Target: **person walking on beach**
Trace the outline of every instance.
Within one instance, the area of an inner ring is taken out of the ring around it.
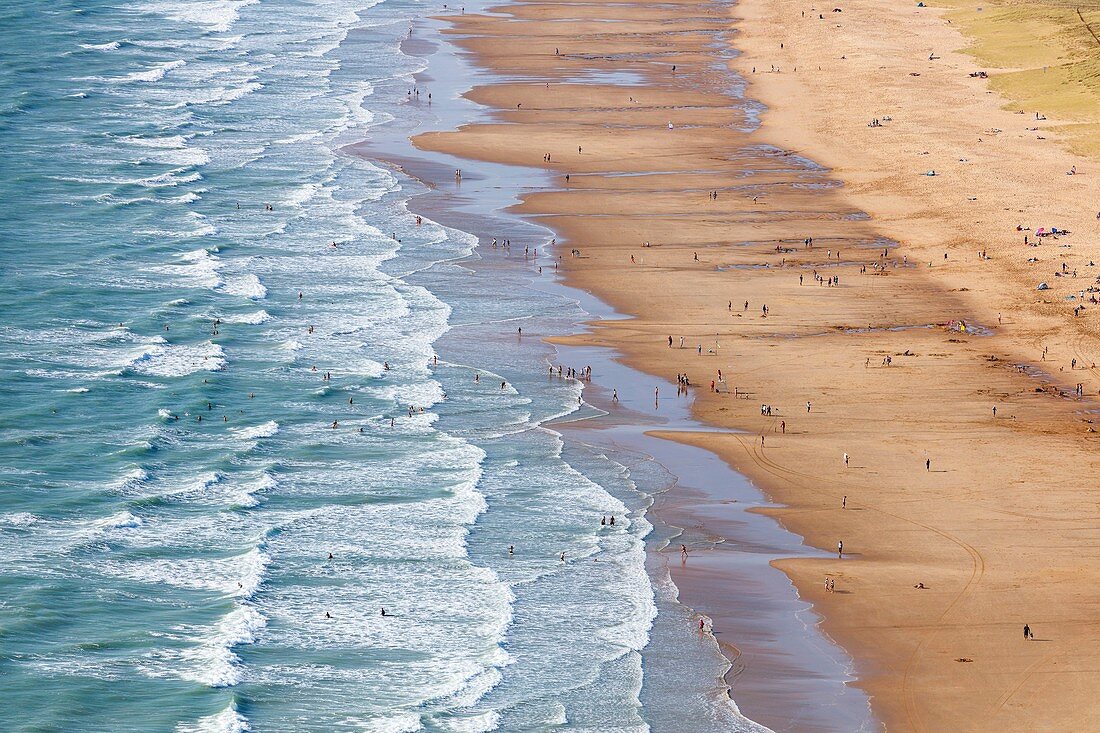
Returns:
[[[930,459],[926,459],[926,471],[930,471]]]
[[[842,540],[838,541],[837,546],[838,558],[842,558],[843,554],[843,541]]]
[[[684,544],[681,544],[681,558],[682,562],[686,562],[688,555],[688,550]]]
[[[846,468],[849,466],[849,456],[846,452],[845,454],[844,452],[843,457],[844,464]]]
[[[1025,641],[1033,638],[1031,630],[1028,624],[1025,624],[1023,628],[1023,634]]]

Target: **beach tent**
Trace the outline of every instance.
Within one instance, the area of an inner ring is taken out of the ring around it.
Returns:
[[[1040,291],[1046,290],[1049,289],[1049,285],[1045,282],[1040,282],[1037,287],[1036,289]]]

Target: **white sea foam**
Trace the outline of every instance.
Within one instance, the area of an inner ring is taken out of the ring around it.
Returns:
[[[186,677],[211,687],[229,687],[238,685],[244,675],[239,658],[232,650],[235,646],[253,643],[266,624],[266,619],[251,605],[244,604],[238,606],[217,622],[201,641],[198,647],[182,652],[181,657],[190,668],[184,672]]]
[[[39,518],[34,514],[26,512],[16,512],[14,513],[0,515],[0,523],[8,526],[19,527],[25,527],[30,526],[38,522]]]
[[[158,81],[164,77],[169,71],[179,68],[185,65],[187,61],[180,59],[164,62],[144,71],[134,72],[125,75],[121,77],[113,77],[109,78],[99,77],[93,77],[94,80],[116,83],[145,82],[153,82]]]
[[[186,284],[213,289],[219,287],[224,283],[219,270],[221,262],[219,258],[206,249],[199,249],[181,254],[178,258],[181,264],[162,266],[154,269],[158,271],[181,276],[186,279]]]
[[[72,388],[65,390],[66,392],[79,394],[80,393],[86,393],[90,391],[88,387],[75,387],[77,388]]]
[[[129,366],[134,372],[146,375],[168,377],[183,376],[200,371],[215,371],[223,369],[228,362],[221,346],[209,341],[200,343],[192,345],[180,344],[157,344],[148,349],[140,356],[130,362]]]
[[[241,440],[253,440],[273,436],[278,433],[280,426],[274,419],[259,425],[245,428],[236,428],[230,431]]]
[[[190,25],[201,25],[214,32],[226,32],[239,18],[240,9],[258,2],[258,0],[190,0],[186,2],[162,2],[150,3],[145,6],[146,11],[160,14],[171,20]]]
[[[237,314],[232,314],[219,316],[221,321],[225,323],[236,324],[258,325],[266,322],[272,319],[272,316],[263,309],[249,313]]]
[[[237,588],[232,591],[238,595],[250,598],[257,592],[263,581],[267,566],[270,562],[270,557],[260,549],[256,549],[234,559],[234,565],[238,573]],[[258,488],[265,482],[261,479],[255,483]],[[266,478],[274,485],[274,480],[265,474]]]
[[[291,144],[305,142],[323,137],[323,133],[319,131],[314,131],[305,133],[295,134],[275,141],[276,144]]]
[[[109,484],[110,488],[115,491],[123,491],[130,490],[140,485],[149,479],[149,475],[147,471],[141,467],[135,466],[127,471],[121,476]]]
[[[208,471],[199,474],[193,478],[175,486],[166,491],[162,495],[178,499],[197,498],[207,495],[209,489],[219,483],[224,476],[216,471]]]
[[[141,147],[148,147],[166,149],[177,149],[185,147],[189,137],[182,135],[174,135],[155,137],[146,137],[135,135],[128,135],[120,138],[128,142]]]
[[[263,583],[266,569],[271,559],[266,553],[257,548],[241,554],[222,558],[155,558],[127,560],[104,560],[101,565],[102,571],[109,575],[147,584],[172,586],[179,588],[216,592],[223,595],[244,598],[251,598]],[[101,530],[109,526],[106,519],[89,525],[92,529]],[[124,523],[126,518],[117,514],[110,521]],[[164,531],[163,523],[156,528],[158,532]],[[157,535],[151,541],[157,542]]]
[[[300,207],[313,198],[322,188],[322,184],[318,183],[309,183],[297,187],[289,192],[284,201],[284,205]]]
[[[89,50],[117,50],[120,46],[120,42],[118,41],[109,42],[100,44],[79,44],[81,48]]]
[[[237,276],[226,277],[219,289],[223,292],[244,297],[253,300],[263,300],[267,294],[267,289],[262,283],[259,277],[253,274],[246,274]]]
[[[132,181],[120,181],[120,183],[129,183],[149,188],[174,187],[182,184],[197,181],[203,177],[200,173],[193,171],[187,172],[187,168],[177,168],[177,169],[161,174]]]
[[[271,489],[277,486],[277,481],[269,474],[265,472],[257,480],[244,484],[241,489],[231,500],[229,505],[242,508],[250,508],[258,505],[260,502],[256,495],[260,493]]]
[[[415,713],[401,713],[383,718],[377,718],[366,721],[361,729],[365,733],[415,733],[423,729],[420,716]]]
[[[127,511],[123,511],[105,518],[91,521],[90,526],[94,529],[99,531],[116,529],[139,528],[143,523],[142,519]]]
[[[440,729],[452,733],[487,733],[496,729],[499,724],[499,714],[495,711],[491,710],[482,713],[465,717],[454,717],[442,718],[436,721]]]
[[[252,730],[248,720],[238,711],[234,703],[230,703],[226,708],[215,714],[201,718],[193,723],[179,723],[176,728],[176,733],[247,733]]]
[[[186,148],[181,148],[164,150],[153,158],[155,161],[170,165],[185,166],[200,166],[208,164],[211,159],[209,153],[204,149],[197,147],[190,147]]]
[[[95,196],[95,200],[122,206],[127,206],[144,203],[163,204],[167,205],[191,203],[200,199],[200,195],[201,191],[189,191],[177,196],[171,197],[142,196],[131,198],[119,198],[109,193],[102,194]],[[189,230],[182,232],[158,229],[140,230],[135,233],[159,236],[202,236],[214,233],[214,228],[206,224],[198,230]]]

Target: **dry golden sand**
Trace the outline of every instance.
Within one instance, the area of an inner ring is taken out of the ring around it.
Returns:
[[[635,318],[598,325],[589,341],[611,345],[642,370],[667,378],[686,372],[694,384],[698,417],[745,433],[667,435],[714,450],[787,508],[774,512],[785,525],[826,550],[844,540],[845,558],[778,563],[824,615],[824,629],[852,654],[876,713],[891,731],[1100,730],[1100,617],[1097,612],[1100,544],[1096,438],[1089,420],[1096,400],[1072,395],[1075,383],[1096,396],[1100,381],[1094,369],[1096,305],[1076,319],[1067,296],[1089,287],[1096,275],[1100,173],[1074,159],[1043,130],[1058,123],[1015,113],[968,72],[977,67],[941,10],[860,1],[816,8],[789,0],[746,0],[737,8],[697,1],[653,4],[565,2],[513,4],[488,15],[454,18],[455,40],[480,62],[517,80],[472,90],[470,98],[499,110],[498,122],[419,136],[416,145],[472,158],[546,168],[556,174],[557,188],[527,196],[521,209],[558,232],[567,279]],[[729,41],[745,53],[732,64],[750,80],[749,95],[768,104],[762,129],[750,134],[718,55]],[[1027,247],[1016,224],[1067,227],[1073,235]],[[741,398],[708,390],[719,369]],[[942,325],[959,318],[994,331],[959,332]],[[612,81],[606,72],[630,72],[641,82],[630,87]],[[831,173],[808,169],[787,150],[832,167]],[[832,289],[813,282],[813,271],[841,279]],[[667,336],[684,337],[687,348],[667,348]],[[835,577],[837,593],[821,592],[825,576]],[[893,117],[883,128],[866,127],[871,117]],[[1022,640],[1023,623],[1030,623],[1037,640]],[[1063,261],[1078,277],[1055,277]]]

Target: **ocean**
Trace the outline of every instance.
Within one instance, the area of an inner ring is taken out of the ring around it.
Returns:
[[[0,325],[0,691],[0,731],[316,732],[758,730],[729,703],[719,678],[729,665],[712,642],[684,631],[692,622],[647,562],[647,478],[610,454],[569,444],[552,422],[585,410],[581,383],[546,373],[555,353],[536,335],[567,331],[587,315],[578,302],[554,290],[532,288],[521,267],[476,268],[476,236],[426,219],[418,226],[407,204],[424,186],[347,148],[372,132],[428,113],[409,93],[424,61],[400,50],[415,20],[441,8],[412,0],[37,1],[0,7],[0,237],[4,316]]]

